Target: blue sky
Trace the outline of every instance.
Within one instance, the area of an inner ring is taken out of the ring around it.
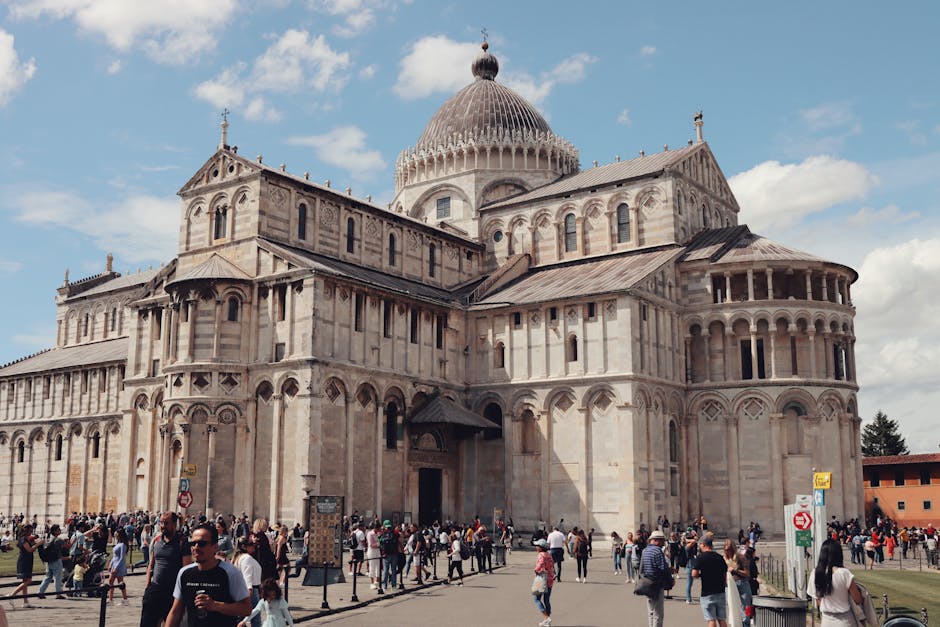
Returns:
[[[741,221],[774,240],[856,267],[863,278],[854,286],[861,415],[867,419],[879,408],[898,420],[914,451],[935,451],[940,441],[931,408],[940,405],[940,301],[934,296],[940,286],[940,89],[936,78],[938,6],[914,1],[890,11],[873,2],[786,3],[599,3],[562,14],[549,2],[397,2],[393,0],[150,0],[0,0],[0,281],[5,304],[0,310],[0,363],[32,352],[54,341],[54,291],[68,266],[73,280],[102,270],[109,250],[120,272],[166,263],[175,252],[178,216],[175,193],[217,147],[219,111],[230,108],[230,144],[301,174],[385,202],[392,196],[394,160],[399,151],[414,144],[427,121],[444,100],[472,79],[468,68],[485,26],[501,68],[499,78],[538,105],[555,131],[580,148],[582,167],[683,144],[693,136],[692,114],[704,110],[704,133],[742,205]]]

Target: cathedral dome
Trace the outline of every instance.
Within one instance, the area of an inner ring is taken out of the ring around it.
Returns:
[[[524,136],[547,135],[551,133],[549,125],[535,107],[518,94],[494,80],[499,70],[497,58],[488,52],[488,44],[484,42],[482,51],[470,66],[475,80],[442,105],[429,122],[417,143],[416,149],[433,149],[442,145],[446,146],[453,143],[457,134],[464,140],[488,136],[496,133],[514,136],[518,133]]]

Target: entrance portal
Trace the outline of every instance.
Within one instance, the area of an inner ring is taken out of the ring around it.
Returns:
[[[442,470],[433,468],[420,468],[418,485],[419,493],[418,523],[422,525],[431,525],[435,520],[439,521],[441,517],[442,495]]]

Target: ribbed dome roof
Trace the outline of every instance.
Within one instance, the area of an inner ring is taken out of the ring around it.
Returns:
[[[465,140],[472,131],[475,137],[500,129],[507,131],[550,133],[551,129],[543,117],[530,103],[510,89],[494,80],[499,68],[496,58],[486,51],[488,46],[484,42],[483,51],[474,61],[471,68],[476,80],[443,104],[430,121],[418,141],[417,149],[431,148],[452,143],[454,134],[460,134]]]

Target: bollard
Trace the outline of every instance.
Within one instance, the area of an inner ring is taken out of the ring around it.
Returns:
[[[354,570],[352,576],[352,585],[353,583],[352,595],[350,599],[353,603],[358,603],[359,601],[356,590],[357,588],[357,576]]]
[[[327,599],[328,575],[328,563],[323,561],[323,599],[321,605],[321,609],[329,610],[330,608]]]
[[[889,611],[888,596],[886,593],[882,595],[882,620],[885,621],[889,618]]]
[[[433,580],[437,581],[438,579],[436,572],[437,551],[435,551],[433,558],[433,562],[432,566],[433,574],[432,576]]]
[[[285,603],[289,600],[289,586],[290,574],[289,570],[285,569],[284,584],[283,595]]]
[[[103,584],[99,587],[98,591],[100,595],[99,622],[99,627],[105,627],[106,623],[106,615],[107,593],[110,586],[107,584]]]

